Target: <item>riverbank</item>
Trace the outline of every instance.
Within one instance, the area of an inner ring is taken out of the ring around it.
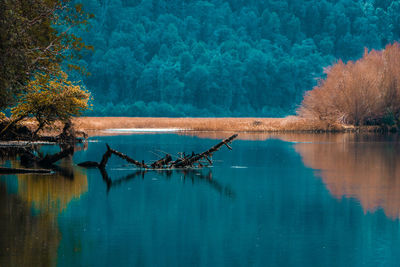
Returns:
[[[358,127],[340,124],[330,124],[313,120],[306,119],[295,116],[289,116],[284,118],[171,118],[149,117],[82,117],[73,119],[73,125],[75,130],[84,132],[91,136],[105,135],[126,134],[132,133],[129,129],[133,129],[138,132],[143,131],[152,131],[150,132],[165,131],[196,132],[213,132],[260,133],[310,133],[333,132],[377,132],[382,131],[382,128],[377,126],[368,126]],[[61,132],[63,125],[59,122],[54,124],[52,128],[47,128],[40,132],[40,136],[56,136]],[[37,123],[33,120],[26,120],[22,124],[31,130],[36,129]],[[120,129],[117,131],[108,131],[111,129]]]
[[[212,131],[217,132],[221,131],[238,132],[331,132],[338,132],[367,131],[377,131],[380,127],[369,127],[357,128],[350,126],[339,124],[330,124],[306,119],[294,116],[289,116],[284,118],[166,118],[144,117],[81,117],[73,120],[73,124],[77,130],[84,131],[91,135],[97,135],[99,131],[103,131],[111,129],[159,129],[189,131]],[[112,134],[112,132],[107,133]]]
[[[341,125],[329,125],[318,123],[293,116],[283,118],[166,118],[144,117],[82,117],[74,119],[73,123],[76,129],[89,132],[111,129],[173,129],[189,131],[221,131],[244,132],[267,132],[290,131],[343,131],[347,129]]]

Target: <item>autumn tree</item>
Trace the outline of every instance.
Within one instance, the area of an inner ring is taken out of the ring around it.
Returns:
[[[381,51],[372,50],[368,52],[366,49],[363,57],[355,62],[351,61],[345,63],[341,61],[326,69],[326,79],[320,80],[319,85],[312,90],[306,93],[301,106],[298,111],[301,116],[324,121],[337,122],[354,125],[382,125],[387,124],[391,125],[400,123],[400,43],[388,44],[385,49]]]
[[[45,126],[50,124],[57,120],[59,120],[65,123],[69,121],[72,116],[80,116],[83,112],[89,108],[90,93],[82,88],[78,83],[75,83],[68,80],[68,76],[65,72],[61,71],[57,75],[53,75],[38,73],[36,73],[34,77],[27,85],[24,93],[18,98],[17,105],[11,110],[14,123],[23,119],[30,117],[34,117],[38,123],[38,127],[34,133],[35,134]]]

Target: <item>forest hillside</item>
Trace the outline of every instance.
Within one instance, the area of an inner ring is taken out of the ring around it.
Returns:
[[[77,63],[87,68],[91,75],[83,78],[76,74],[75,79],[82,79],[94,97],[94,109],[87,115],[131,116],[283,116],[294,113],[301,101],[305,92],[317,84],[317,79],[323,75],[323,68],[341,59],[345,62],[362,56],[365,47],[372,49],[381,49],[387,44],[399,39],[400,31],[400,1],[377,0],[341,1],[321,0],[211,0],[207,1],[191,0],[81,0],[86,11],[95,15],[91,22],[92,30],[79,33],[84,42],[94,45],[95,51],[86,53]]]

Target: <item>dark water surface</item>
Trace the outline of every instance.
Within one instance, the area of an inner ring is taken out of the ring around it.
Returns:
[[[224,147],[214,155],[214,168],[185,172],[175,171],[171,173],[150,171],[143,175],[117,158],[111,158],[107,170],[113,183],[108,187],[97,169],[86,170],[76,166],[62,175],[36,175],[0,176],[0,266],[261,266],[398,266],[400,261],[400,143],[397,135],[382,136],[345,134],[329,135],[293,135],[276,136],[264,135],[241,135],[245,140],[233,141],[233,152]],[[160,150],[176,153],[180,151],[204,151],[228,135],[195,137],[170,134],[93,137],[87,149],[75,152],[73,163],[89,160],[99,161],[105,150],[105,142],[136,159],[152,160],[158,157],[149,151],[161,154]],[[16,166],[16,162],[3,160],[3,165]],[[63,160],[62,166],[71,166],[71,161]]]

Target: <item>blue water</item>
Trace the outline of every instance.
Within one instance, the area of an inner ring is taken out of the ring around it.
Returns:
[[[61,189],[54,189],[63,177],[40,177],[6,176],[0,177],[1,184],[4,189],[2,200],[8,209],[20,210],[22,205],[29,206],[22,212],[24,233],[21,237],[21,243],[36,245],[31,239],[39,231],[45,244],[35,256],[28,253],[30,246],[16,248],[13,256],[6,253],[5,246],[17,246],[10,237],[1,239],[0,263],[21,263],[20,256],[25,257],[24,264],[43,263],[40,265],[77,266],[397,266],[400,262],[400,226],[398,216],[391,209],[400,210],[400,203],[395,196],[384,200],[382,188],[388,188],[387,183],[382,184],[373,183],[376,190],[369,184],[367,193],[363,193],[363,184],[358,184],[351,172],[353,165],[348,172],[339,164],[338,169],[316,169],[310,165],[331,160],[333,165],[341,159],[325,157],[338,154],[337,148],[351,159],[355,157],[369,166],[386,164],[363,159],[363,153],[353,153],[362,146],[366,154],[385,155],[383,160],[395,166],[398,161],[398,142],[391,139],[385,142],[351,140],[348,144],[327,138],[324,142],[290,142],[274,139],[256,141],[238,140],[233,142],[231,151],[224,147],[214,155],[214,167],[185,173],[176,171],[170,173],[150,171],[142,175],[119,158],[111,158],[107,168],[108,175],[114,182],[108,188],[97,169],[86,170],[74,166],[74,173],[80,173],[80,178],[66,181]],[[136,159],[148,161],[158,158],[154,153],[163,154],[158,150],[167,151],[174,154],[180,151],[203,151],[215,144],[218,140],[170,134],[93,137],[86,150],[76,152],[72,160],[76,163],[87,160],[100,160],[106,143]],[[14,213],[1,212],[0,230],[16,220],[10,218]],[[21,189],[25,183],[45,194],[44,200]],[[370,200],[376,198],[376,206],[368,207],[362,202],[364,197]],[[341,195],[335,190],[344,186],[354,189],[353,193],[346,192]],[[394,171],[388,179],[397,186],[398,171]],[[66,204],[59,209],[52,208],[55,202]],[[41,227],[47,227],[46,236],[41,233]],[[34,227],[26,226],[34,223],[39,225]],[[337,180],[346,181],[336,185]],[[333,172],[336,178],[330,178]]]

